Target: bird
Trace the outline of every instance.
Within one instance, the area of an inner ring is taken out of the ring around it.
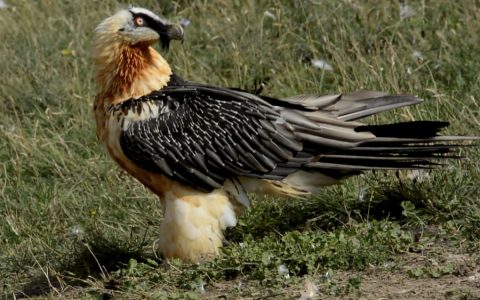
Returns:
[[[173,71],[170,65],[154,46],[158,43],[164,51],[168,50],[171,41],[184,39],[184,31],[181,26],[170,22],[146,8],[129,7],[120,10],[102,21],[95,29],[93,41],[93,60],[97,93],[93,105],[97,137],[113,160],[123,169],[159,197],[163,212],[163,220],[160,225],[157,250],[165,259],[175,258],[194,263],[213,258],[220,254],[226,228],[235,226],[239,215],[249,207],[249,193],[300,198],[316,193],[324,186],[341,183],[343,179],[371,170],[431,169],[439,165],[438,160],[459,157],[458,150],[469,137],[441,135],[440,131],[450,123],[442,121],[407,121],[395,123],[371,125],[358,121],[363,118],[389,110],[421,103],[419,97],[408,95],[391,95],[382,92],[366,91],[327,95],[318,94],[294,96],[282,99],[234,88],[228,88],[186,80]]]

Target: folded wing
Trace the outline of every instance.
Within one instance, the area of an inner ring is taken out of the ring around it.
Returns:
[[[149,117],[132,118],[123,127],[120,143],[124,154],[137,165],[151,172],[158,173],[205,192],[221,187],[227,179],[242,176],[288,182],[288,178],[294,178],[299,190],[311,191],[315,189],[301,185],[302,177],[311,184],[312,178],[319,178],[318,173],[335,179],[372,169],[390,169],[431,168],[436,164],[430,160],[436,158],[455,157],[451,152],[458,145],[449,143],[465,138],[437,135],[439,130],[449,124],[444,122],[422,121],[380,125],[365,125],[355,121],[366,116],[402,106],[420,103],[420,99],[410,96],[390,96],[375,92],[362,92],[344,95],[312,96],[294,97],[282,100],[254,95],[246,92],[187,82],[170,86],[140,98],[127,101],[113,108],[114,110],[131,111],[139,115],[145,114]]]

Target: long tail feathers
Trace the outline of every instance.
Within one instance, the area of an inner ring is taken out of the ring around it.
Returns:
[[[259,174],[257,178],[264,179],[260,184],[258,180],[250,180],[256,176],[251,174],[246,178],[240,178],[242,189],[248,192],[256,192],[297,197],[316,192],[323,186],[339,183],[344,178],[370,170],[432,169],[443,165],[442,160],[461,158],[458,149],[474,145],[471,141],[480,139],[476,137],[454,136],[443,136],[438,133],[450,123],[439,121],[415,121],[376,125],[367,125],[357,120],[385,111],[421,103],[421,99],[408,95],[388,95],[381,92],[361,91],[347,94],[327,95],[306,95],[290,97],[282,100],[259,95],[259,97],[273,106],[275,111],[280,112],[281,118],[276,119],[275,124],[261,123],[267,128],[278,133],[275,137],[275,141],[292,150],[292,156],[286,158],[287,162],[279,163],[269,174]]]
[[[299,190],[314,192],[321,186],[334,183],[342,178],[370,170],[409,169],[431,169],[443,165],[442,159],[462,158],[457,151],[461,148],[475,145],[470,142],[480,137],[453,136],[443,136],[438,133],[450,123],[441,121],[415,121],[378,125],[365,125],[357,120],[377,113],[401,107],[421,103],[422,99],[412,96],[393,96],[378,92],[362,92],[341,95],[315,96],[300,96],[283,99],[288,103],[282,115],[294,129],[296,137],[303,141],[303,151],[293,160],[300,164],[302,172],[294,173],[285,178],[282,182]],[[286,168],[295,167],[293,161],[285,166]]]

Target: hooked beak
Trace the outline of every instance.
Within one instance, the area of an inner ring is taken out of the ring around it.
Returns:
[[[160,36],[160,41],[163,49],[168,49],[171,40],[178,40],[183,41],[184,35],[184,31],[182,27],[180,25],[176,24],[160,24],[162,25],[158,26],[157,32]]]
[[[178,40],[183,41],[184,35],[184,31],[181,25],[175,24],[169,24],[171,25],[167,25],[167,35],[173,40]]]

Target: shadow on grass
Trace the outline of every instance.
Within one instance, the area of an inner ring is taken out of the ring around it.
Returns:
[[[429,188],[421,184],[414,183],[386,186],[381,184],[371,190],[368,201],[355,199],[348,201],[341,201],[333,193],[325,192],[317,196],[302,200],[281,199],[264,202],[257,202],[254,209],[250,209],[234,228],[229,228],[226,233],[226,240],[240,242],[247,233],[255,238],[261,238],[273,231],[282,234],[294,230],[313,230],[330,231],[354,222],[364,222],[370,220],[380,220],[387,219],[401,223],[405,223],[406,219],[402,205],[403,201],[410,201],[416,209],[421,210],[428,208],[432,208],[429,202]],[[280,205],[277,201],[282,201]]]
[[[59,267],[55,269],[56,276],[47,276],[43,274],[34,278],[15,294],[16,298],[35,297],[40,297],[50,295],[62,290],[66,286],[73,286],[80,287],[87,286],[85,279],[102,279],[103,287],[105,291],[117,289],[114,281],[109,281],[106,275],[124,268],[130,260],[134,259],[139,262],[146,262],[147,259],[156,259],[145,253],[145,247],[152,244],[144,239],[140,241],[136,240],[123,243],[117,240],[113,236],[108,238],[104,235],[98,232],[89,234],[88,240],[78,240],[72,255],[59,263]],[[110,295],[106,292],[101,295],[103,299],[109,299]]]
[[[150,243],[146,241],[130,241],[122,243],[112,237],[108,239],[104,236],[97,233],[89,237],[88,241],[81,241],[79,244],[79,249],[72,259],[65,264],[62,268],[63,271],[75,274],[76,277],[83,278],[90,276],[97,277],[104,273],[110,273],[122,268],[132,259],[142,262],[148,258],[144,250]]]
[[[34,278],[27,284],[22,287],[21,291],[15,293],[14,299],[22,299],[26,298],[46,296],[52,293],[55,289],[57,290],[61,289],[62,283],[57,277],[51,276],[48,277],[44,276],[40,276]]]

